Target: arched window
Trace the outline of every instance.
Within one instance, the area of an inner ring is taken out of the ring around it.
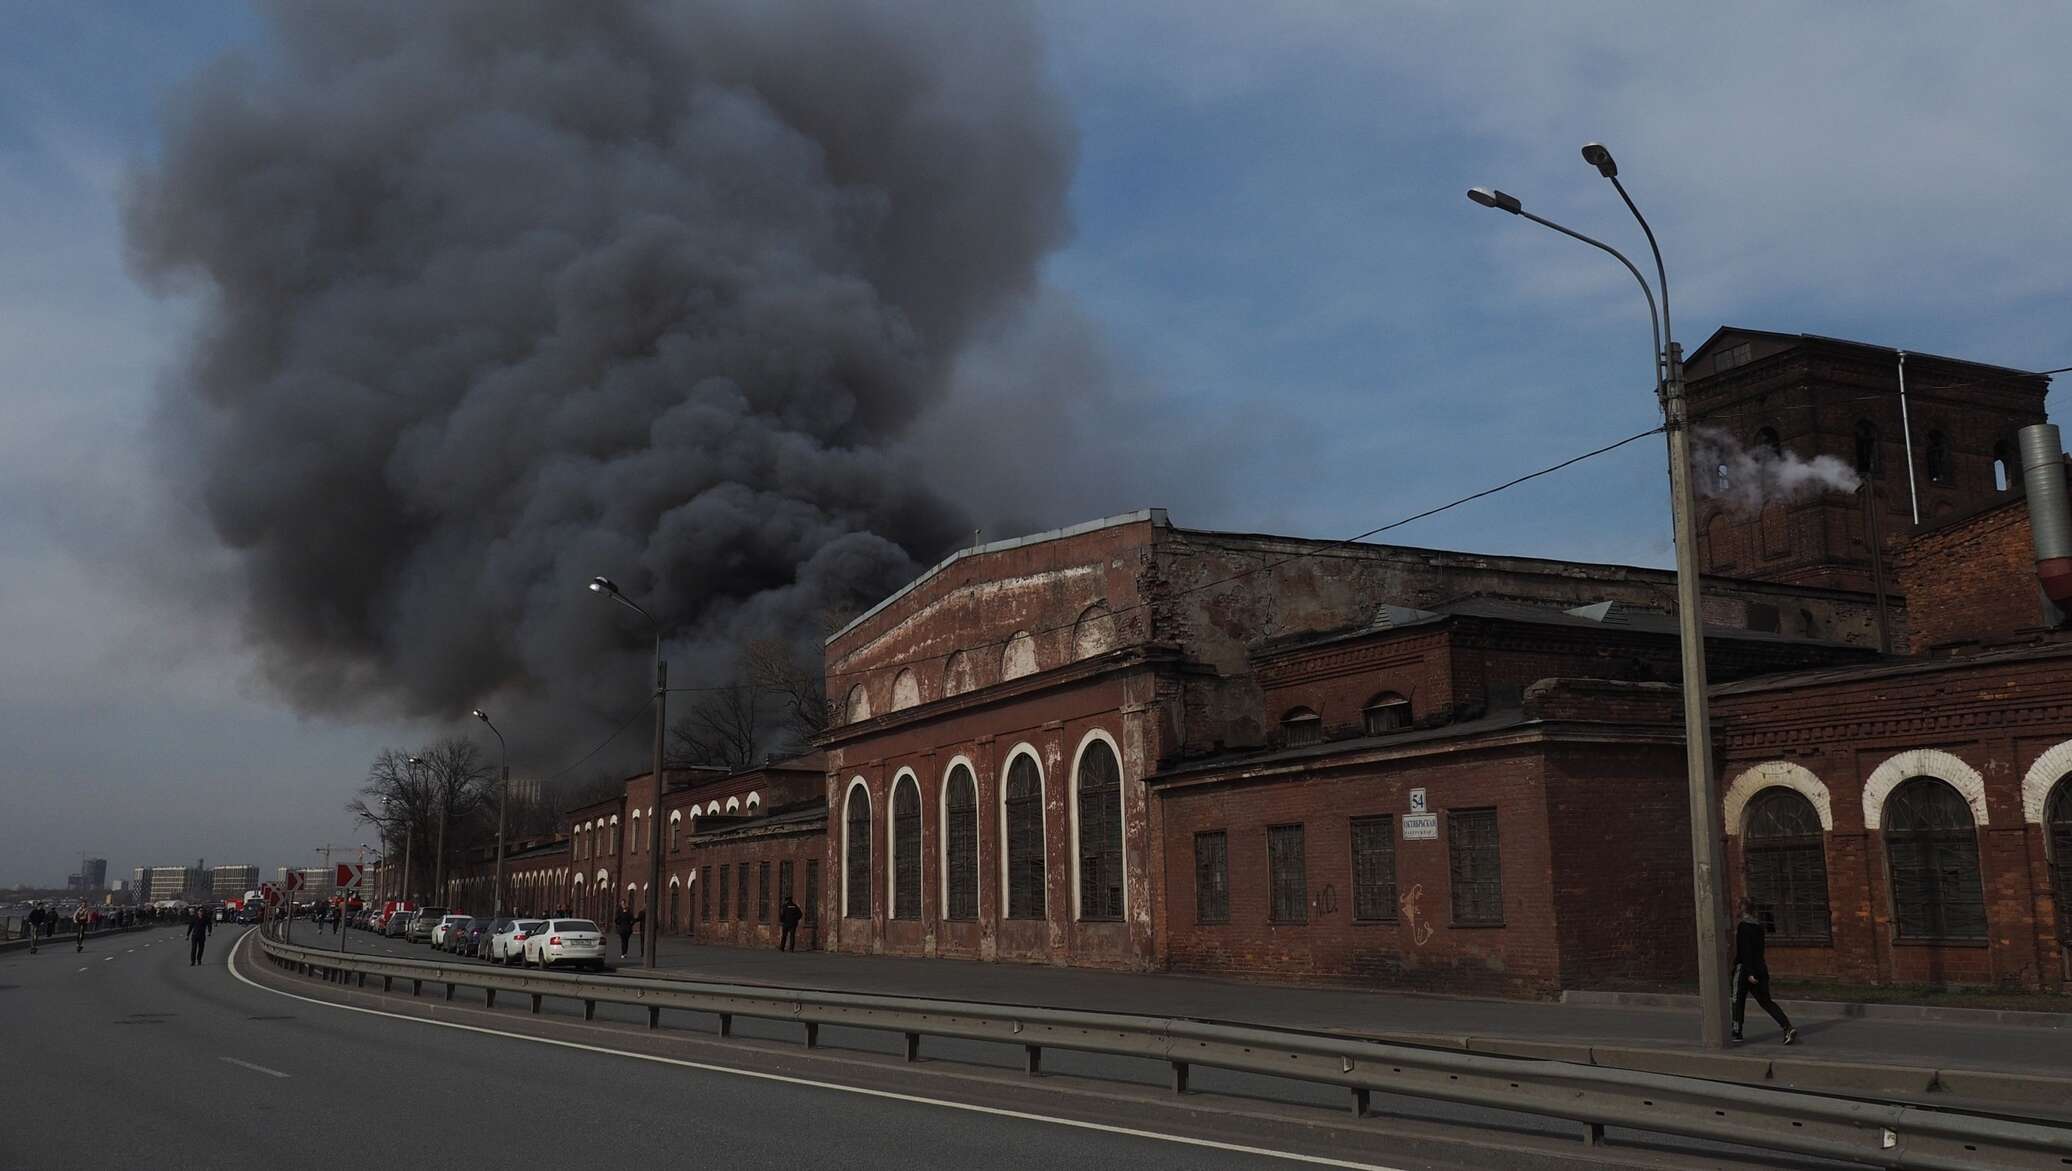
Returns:
[[[1855,469],[1859,476],[1867,478],[1881,476],[1883,472],[1882,459],[1878,430],[1874,424],[1867,420],[1860,420],[1855,427]]]
[[[1007,917],[1011,919],[1041,919],[1045,917],[1045,873],[1042,778],[1033,755],[1017,754],[1010,763],[1003,790]]]
[[[679,928],[679,904],[681,892],[680,884],[676,878],[672,877],[669,888],[669,897],[667,913],[667,919],[668,929],[673,931]]]
[[[1914,777],[1895,787],[1887,801],[1882,822],[1890,869],[1894,919],[1901,939],[1984,939],[1987,933],[1975,826],[1969,805],[1952,785],[1932,777]]]
[[[1774,786],[1757,793],[1746,809],[1743,832],[1745,889],[1765,927],[1781,941],[1825,943],[1831,937],[1822,828],[1817,813],[1805,795],[1785,786]]]
[[[944,918],[952,920],[972,920],[978,917],[978,852],[977,795],[974,776],[964,764],[959,763],[952,767],[945,783],[943,834],[944,864]]]
[[[669,825],[669,838],[668,849],[673,853],[679,849],[679,844],[681,824],[681,812],[672,812]]]
[[[1281,723],[1284,743],[1289,746],[1316,744],[1322,742],[1322,720],[1318,713],[1306,707],[1295,707],[1284,714]]]
[[[1363,730],[1366,735],[1381,735],[1408,728],[1411,723],[1412,710],[1410,703],[1406,698],[1395,692],[1383,692],[1370,699],[1363,708]]]
[[[2059,926],[2058,935],[2061,942],[2072,941],[2072,777],[2059,780],[2046,809],[2045,830]]]
[[[1924,461],[1927,477],[1933,483],[1947,483],[1952,477],[1952,452],[1948,436],[1940,430],[1933,430],[1928,434]]]
[[[2005,440],[1996,442],[1993,451],[1994,490],[2001,492],[2009,491],[2010,486],[2010,470],[2013,464],[2012,449]]]
[[[1013,679],[1034,673],[1038,668],[1035,641],[1032,635],[1026,631],[1019,631],[1011,637],[1003,650],[1001,676],[1003,680]]]
[[[1724,494],[1731,490],[1731,479],[1727,464],[1723,462],[1716,464],[1714,472],[1714,491],[1719,494]]]
[[[1076,777],[1077,849],[1080,919],[1085,920],[1115,920],[1124,914],[1121,769],[1114,753],[1105,740],[1095,739],[1087,743],[1079,759]]]
[[[638,809],[631,813],[630,833],[628,839],[628,854],[638,854],[642,844],[641,827],[641,813]]]
[[[872,715],[868,694],[863,684],[859,683],[851,688],[845,704],[846,717],[845,722],[854,723],[869,719]]]
[[[961,650],[951,654],[945,666],[943,693],[946,697],[968,692],[976,686],[976,675],[971,657]]]
[[[851,786],[847,800],[845,838],[844,915],[853,919],[866,919],[870,917],[870,799],[867,789],[860,783]]]
[[[1766,426],[1756,432],[1753,445],[1757,455],[1767,458],[1777,458],[1781,456],[1781,445],[1778,433],[1774,428]]]
[[[915,706],[920,703],[918,678],[912,668],[904,668],[895,677],[892,693],[891,709],[896,711]]]
[[[917,920],[921,915],[922,868],[921,863],[922,833],[920,794],[915,779],[909,773],[895,782],[891,806],[892,884],[891,917],[895,919]]]
[[[1073,636],[1073,658],[1077,660],[1102,654],[1114,648],[1116,640],[1113,615],[1105,603],[1096,602],[1081,613],[1075,625]]]

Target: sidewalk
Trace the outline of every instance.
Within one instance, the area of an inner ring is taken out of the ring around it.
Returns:
[[[1357,1035],[1437,1035],[1587,1046],[1697,1051],[1699,1026],[1692,1011],[1649,1006],[1532,1002],[1252,983],[1166,973],[1130,973],[1020,964],[736,948],[665,937],[659,953],[660,974],[694,979],[1050,1007],[1166,1015]],[[1799,1028],[1800,1044],[1781,1046],[1775,1025],[1751,1002],[1748,1043],[1729,1052],[1772,1061],[1795,1059],[2072,1076],[2072,1030],[1963,1021],[1905,1021],[1840,1015],[1829,1006],[1785,1004]]]

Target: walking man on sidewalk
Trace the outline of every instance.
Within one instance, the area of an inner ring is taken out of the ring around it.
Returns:
[[[187,935],[190,945],[190,966],[201,966],[205,944],[212,927],[208,914],[205,910],[198,909],[191,915],[187,928]]]
[[[1743,1040],[1743,1024],[1746,999],[1752,991],[1758,1004],[1778,1023],[1783,1033],[1783,1043],[1789,1045],[1795,1043],[1796,1031],[1786,1015],[1770,997],[1769,976],[1765,958],[1766,931],[1757,917],[1754,900],[1745,896],[1740,903],[1741,917],[1736,930],[1733,963],[1732,1041],[1738,1043]]]
[[[91,919],[91,911],[83,901],[74,914],[76,952],[83,952],[83,946],[88,930]]]
[[[780,911],[781,936],[780,950],[795,951],[795,937],[797,927],[802,918],[802,910],[790,895],[785,895]]]
[[[28,918],[28,937],[30,941],[30,954],[36,954],[42,934],[46,911],[40,903],[33,907]]]
[[[619,958],[623,959],[627,958],[631,935],[636,921],[630,907],[630,903],[622,903],[613,923],[619,936],[621,948]]]

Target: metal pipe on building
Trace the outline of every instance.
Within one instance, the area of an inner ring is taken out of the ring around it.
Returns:
[[[2066,474],[2058,426],[2046,423],[2028,426],[2018,430],[2017,438],[2022,467],[2022,478],[2029,514],[2038,578],[2047,599],[2062,612],[2072,608],[2072,547],[2072,501],[2068,501]]]
[[[1904,365],[1906,353],[1903,349],[1898,353],[1898,378],[1905,460],[1908,477],[1912,523],[1917,527],[1920,522],[1919,503],[1913,457]]]

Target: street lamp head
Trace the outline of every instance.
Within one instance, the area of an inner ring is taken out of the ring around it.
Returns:
[[[1608,149],[1600,143],[1592,142],[1581,147],[1581,153],[1584,160],[1598,169],[1602,176],[1609,179],[1617,177],[1618,171],[1616,162]]]
[[[589,588],[595,592],[615,596],[619,594],[619,589],[609,578],[602,576],[595,576],[589,584]]]
[[[408,764],[415,766],[424,764],[422,759],[414,755],[406,758]]]
[[[490,720],[486,713],[480,709],[473,709],[472,715],[486,724],[490,722]]]
[[[1476,187],[1468,190],[1466,194],[1471,201],[1488,208],[1503,210],[1515,215],[1522,214],[1522,205],[1517,198],[1501,191],[1482,187]]]

